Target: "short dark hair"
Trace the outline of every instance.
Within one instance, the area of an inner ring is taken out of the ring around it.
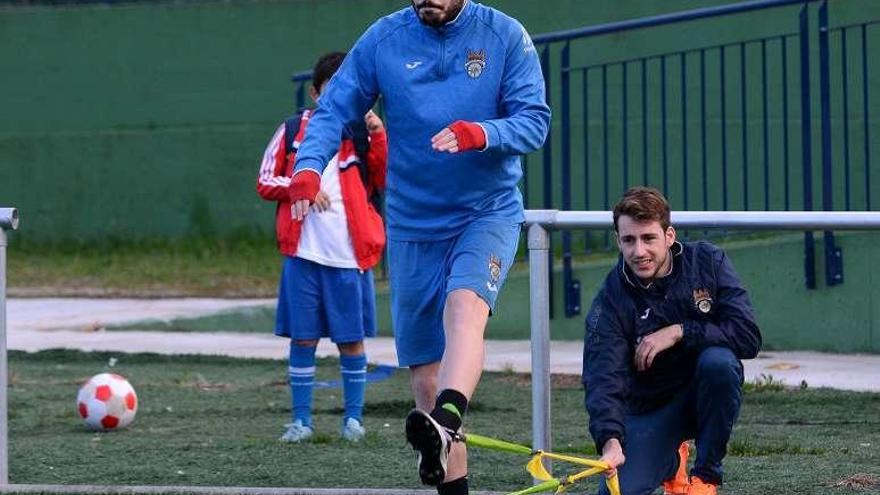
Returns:
[[[322,85],[332,77],[341,65],[346,55],[344,52],[330,52],[320,57],[313,68],[312,84],[316,91],[320,91]]]
[[[664,231],[671,225],[669,203],[660,191],[652,187],[636,186],[628,189],[619,200],[613,210],[614,231],[618,231],[618,218],[623,215],[629,216],[638,222],[644,222],[659,221]]]

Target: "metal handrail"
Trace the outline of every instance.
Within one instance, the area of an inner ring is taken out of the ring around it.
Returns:
[[[779,7],[790,5],[815,2],[819,0],[753,0],[734,4],[694,9],[685,11],[614,22],[605,23],[586,27],[540,34],[532,37],[533,43],[542,44],[591,37],[623,31],[639,29],[693,20]],[[295,71],[291,76],[291,82],[302,83],[312,79],[312,70]]]
[[[679,12],[608,23],[587,27],[561,31],[534,36],[532,41],[536,44],[543,44],[589,37],[624,31],[658,26],[693,20],[779,7],[783,6],[813,2],[819,0],[755,0],[733,4],[695,9]]]

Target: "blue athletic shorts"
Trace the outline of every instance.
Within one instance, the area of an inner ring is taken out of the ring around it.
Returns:
[[[389,271],[392,319],[399,366],[406,367],[436,362],[442,358],[445,347],[443,324],[443,311],[447,293],[457,289],[470,289],[483,299],[493,312],[496,299],[516,253],[521,225],[497,220],[479,220],[470,224],[463,232],[452,238],[435,241],[400,241],[388,240],[387,258]]]
[[[328,267],[301,258],[285,256],[280,282],[276,319],[275,334],[298,340],[309,340],[329,337],[333,343],[347,343],[356,342],[376,335],[375,291],[372,272],[355,269]]]

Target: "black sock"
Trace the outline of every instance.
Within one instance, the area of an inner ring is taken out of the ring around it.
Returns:
[[[443,483],[437,486],[437,491],[439,495],[468,495],[468,480],[467,475],[449,482]]]
[[[435,407],[430,414],[439,424],[455,432],[459,430],[461,426],[463,417],[466,411],[468,402],[467,398],[458,391],[451,389],[444,389],[438,396]]]

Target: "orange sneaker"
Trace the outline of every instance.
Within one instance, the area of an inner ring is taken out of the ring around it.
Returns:
[[[687,464],[689,453],[689,448],[687,442],[682,442],[678,449],[679,459],[679,466],[673,479],[669,480],[663,482],[664,495],[688,495],[690,485],[687,474]]]
[[[689,489],[687,493],[689,495],[717,495],[717,485],[712,484],[703,482],[698,476],[692,476],[691,479],[691,484]]]

